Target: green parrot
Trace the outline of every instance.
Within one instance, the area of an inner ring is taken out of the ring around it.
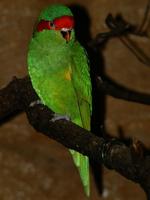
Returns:
[[[28,58],[27,57],[29,75],[33,86],[42,103],[47,106],[57,114],[61,116],[68,116],[72,122],[90,131],[90,121],[92,109],[91,82],[89,72],[88,58],[84,49],[76,39],[74,27],[75,24],[73,15],[71,11],[67,6],[59,5],[55,5],[49,6],[43,10],[38,18],[34,33],[29,45]],[[74,162],[78,169],[85,192],[89,197],[90,192],[89,173],[89,161],[88,157],[70,149]]]

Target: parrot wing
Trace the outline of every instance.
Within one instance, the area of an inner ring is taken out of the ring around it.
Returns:
[[[81,124],[77,124],[80,126],[88,130],[90,130],[90,121],[92,109],[92,105],[91,88],[91,82],[89,73],[89,69],[88,60],[85,50],[81,47],[79,43],[76,43],[75,50],[74,49],[75,54],[73,56],[73,61],[74,65],[72,67],[72,75],[73,73],[72,80],[73,84],[76,94],[78,100],[78,104],[80,112],[80,118]],[[73,159],[75,163],[78,168],[85,191],[88,197],[90,193],[90,189],[89,170],[89,158],[73,150],[70,150],[71,153],[73,157]]]

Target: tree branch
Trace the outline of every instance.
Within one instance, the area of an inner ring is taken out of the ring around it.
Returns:
[[[144,52],[143,49],[138,46],[132,39],[127,36],[131,35],[135,35],[136,36],[148,38],[147,31],[147,30],[149,26],[150,16],[149,12],[150,6],[150,0],[148,0],[148,2],[145,13],[143,21],[140,27],[137,27],[125,21],[123,18],[120,14],[113,17],[112,14],[108,14],[105,21],[107,26],[110,30],[110,31],[102,33],[100,33],[88,44],[91,48],[95,49],[102,48],[106,45],[109,40],[116,37],[120,39],[120,40],[136,57],[139,61],[145,65],[150,66],[150,59],[149,55]]]
[[[97,77],[98,90],[99,88],[100,92],[102,92],[107,95],[113,96],[115,98],[122,99],[128,101],[139,103],[147,105],[150,105],[150,94],[140,93],[142,92],[136,92],[130,89],[125,88],[125,87],[120,85],[109,79],[108,78],[102,79],[99,77]]]
[[[140,147],[140,152],[137,144],[127,146],[122,142],[115,139],[111,139],[107,140],[102,138],[100,138],[80,127],[76,125],[69,121],[63,120],[59,120],[54,122],[51,120],[53,116],[53,112],[45,106],[41,104],[33,104],[38,98],[33,89],[30,81],[27,77],[23,79],[14,79],[7,87],[0,90],[0,122],[2,123],[4,119],[6,120],[13,115],[21,111],[25,111],[30,123],[36,130],[57,141],[64,145],[65,147],[73,149],[85,155],[87,155],[98,163],[103,163],[107,167],[115,170],[121,174],[125,177],[141,185],[141,186],[145,191],[148,197],[150,196],[150,155],[145,153],[144,154],[144,149]]]

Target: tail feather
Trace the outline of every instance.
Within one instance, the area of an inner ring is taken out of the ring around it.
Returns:
[[[81,154],[80,153],[73,150],[70,150],[71,153],[75,164],[78,169],[82,183],[84,187],[84,190],[87,196],[89,197],[90,195],[90,189],[89,166],[89,159],[88,157]],[[86,129],[86,130],[90,130],[90,118],[91,112],[89,102],[88,104],[85,100],[81,100],[79,106],[80,117],[73,120],[74,123]],[[78,98],[80,99],[79,96]]]
[[[89,159],[88,157],[81,154],[75,151],[70,149],[70,151],[72,155],[74,162],[77,167],[79,171],[82,183],[83,184],[86,195],[89,196],[90,194],[90,188],[89,173]]]

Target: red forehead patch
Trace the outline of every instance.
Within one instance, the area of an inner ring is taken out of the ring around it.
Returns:
[[[54,19],[53,24],[54,22],[55,30],[59,30],[63,28],[70,28],[68,29],[74,28],[74,18],[71,16],[62,16],[62,17]]]

